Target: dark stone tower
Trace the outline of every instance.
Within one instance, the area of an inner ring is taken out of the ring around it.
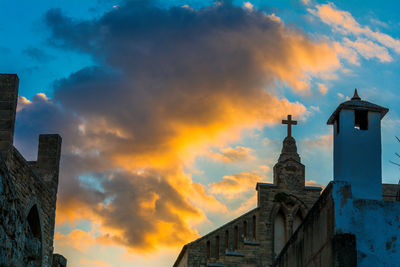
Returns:
[[[47,267],[66,267],[66,260],[60,255],[54,255],[53,261],[53,244],[55,217],[56,201],[58,184],[59,166],[61,151],[61,137],[57,134],[39,135],[39,145],[37,161],[27,161],[13,145],[14,130],[18,93],[18,77],[14,74],[0,74],[0,197],[0,265],[12,266]]]

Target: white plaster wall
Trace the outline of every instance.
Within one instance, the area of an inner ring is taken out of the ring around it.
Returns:
[[[381,138],[380,113],[376,112],[368,112],[368,130],[361,130],[354,128],[354,110],[347,110],[343,109],[339,115],[339,124],[340,130],[338,135],[336,129],[337,125],[335,123],[334,132],[334,181],[346,181],[351,183],[353,195],[358,198],[382,200],[381,148]]]
[[[335,233],[351,233],[356,236],[357,256],[357,267],[396,267],[400,266],[400,202],[391,202],[353,198],[349,190],[348,183],[342,182],[334,182],[332,192],[335,210]]]

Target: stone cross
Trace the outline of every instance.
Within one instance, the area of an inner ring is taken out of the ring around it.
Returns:
[[[287,136],[290,137],[291,137],[291,126],[293,125],[297,125],[297,121],[293,120],[292,119],[292,115],[288,115],[287,118],[287,120],[282,120],[282,124],[287,124],[288,126],[287,133],[288,131]]]

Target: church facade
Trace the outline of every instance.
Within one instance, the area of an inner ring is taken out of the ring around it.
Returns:
[[[305,186],[305,168],[297,151],[296,142],[291,133],[291,126],[297,122],[292,120],[289,114],[288,120],[284,120],[283,124],[288,124],[288,136],[284,139],[281,153],[278,160],[273,169],[273,183],[257,183],[256,187],[257,193],[257,207],[250,211],[195,241],[185,245],[176,260],[174,267],[205,266],[225,266],[234,267],[245,266],[249,267],[270,266],[289,238],[301,223],[310,209],[319,197],[322,188],[318,187]]]
[[[399,185],[382,183],[381,154],[381,121],[389,109],[361,100],[356,91],[353,98],[339,105],[327,122],[333,126],[334,145],[333,180],[321,193],[321,188],[305,186],[305,167],[298,156],[295,139],[291,135],[291,125],[296,124],[290,117],[282,122],[288,125],[288,135],[284,140],[281,154],[273,169],[274,184],[258,183],[256,187],[258,198],[257,208],[245,214],[210,233],[184,246],[173,267],[196,267],[200,266],[231,267],[262,267],[266,266],[283,267],[344,267],[365,266],[390,267],[400,266],[400,204],[398,196],[400,191]]]
[[[19,81],[17,75],[11,74],[0,74],[0,208],[0,266],[49,267],[66,267],[66,259],[58,254],[53,254],[53,244],[56,204],[58,184],[59,165],[61,150],[61,137],[57,134],[44,134],[39,136],[38,156],[36,161],[27,161],[13,145],[15,120],[18,95],[18,87]]]

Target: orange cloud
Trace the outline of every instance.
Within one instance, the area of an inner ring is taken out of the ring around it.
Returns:
[[[296,91],[301,92],[309,91],[311,79],[312,76],[317,76],[326,75],[335,71],[340,67],[340,63],[333,46],[325,42],[314,42],[302,35],[294,32],[284,32],[285,45],[284,49],[291,55],[291,59],[276,62],[268,60],[264,61],[264,66]],[[265,55],[260,57],[265,58]],[[292,71],[288,71],[289,68]]]
[[[366,59],[377,58],[382,62],[389,62],[393,60],[389,53],[388,49],[392,49],[395,53],[400,54],[400,40],[394,38],[387,34],[372,30],[367,26],[360,25],[349,12],[338,9],[334,4],[330,3],[328,4],[315,5],[315,9],[309,8],[308,11],[315,16],[321,19],[326,24],[332,27],[335,31],[348,36],[353,35],[357,37],[355,41],[352,41],[347,38],[344,38],[343,45],[348,48],[336,47],[341,55],[350,55],[349,63],[357,63],[356,57],[349,48],[353,49]]]
[[[352,41],[347,38],[344,38],[344,43],[346,46],[354,48],[361,55],[366,59],[375,58],[379,59],[379,61],[384,62],[389,62],[393,60],[388,51],[386,48],[375,43],[370,40],[362,38],[358,38],[356,41]]]
[[[97,242],[97,238],[90,233],[88,233],[78,229],[75,229],[67,235],[61,234],[60,232],[56,232],[54,237],[54,241],[56,246],[64,247],[67,246],[72,248],[81,252],[86,252],[88,251],[90,247],[94,246]]]
[[[238,146],[234,147],[229,147],[221,149],[221,153],[211,153],[211,157],[215,160],[220,161],[227,163],[235,162],[244,161],[252,159],[252,155],[250,154],[254,151],[250,148],[249,148],[241,146]]]
[[[211,147],[227,147],[234,141],[240,140],[242,131],[279,123],[288,113],[298,118],[305,118],[309,112],[303,104],[289,101],[274,90],[277,81],[288,84],[297,92],[308,92],[312,77],[333,73],[340,65],[335,49],[328,43],[313,40],[301,32],[285,27],[281,21],[253,8],[252,11],[226,3],[197,10],[182,8],[171,10],[154,8],[149,1],[127,1],[123,6],[107,13],[107,19],[79,22],[64,16],[60,10],[50,10],[46,15],[46,22],[52,34],[52,40],[65,44],[70,48],[88,53],[106,66],[87,67],[55,83],[54,102],[38,94],[18,115],[28,128],[20,128],[26,140],[37,138],[37,133],[52,131],[61,133],[64,140],[56,223],[75,222],[84,218],[98,224],[102,242],[109,241],[143,253],[164,247],[176,247],[197,237],[196,224],[206,220],[209,213],[227,213],[229,209],[212,194],[220,195],[227,198],[253,190],[256,182],[262,179],[254,173],[244,172],[229,176],[207,187],[192,180],[190,173],[185,172],[185,166],[190,166],[198,155],[206,155]],[[81,249],[95,240],[78,231],[71,234],[71,241],[65,236],[58,235],[58,243],[80,247],[74,240],[82,240]],[[252,152],[242,147],[221,150],[221,160],[239,160]],[[192,22],[183,24],[178,19],[184,16]],[[139,22],[144,31],[134,31]],[[180,12],[182,16],[172,16],[170,12]],[[29,125],[39,125],[39,129],[31,129]],[[99,36],[95,41],[88,36]],[[105,35],[104,28],[111,29]],[[122,21],[125,27],[119,27]]]
[[[328,89],[324,84],[320,83],[316,84],[318,85],[318,88],[321,94],[325,95],[327,93]]]
[[[254,173],[250,172],[244,172],[228,176],[224,176],[222,180],[211,184],[210,192],[214,194],[220,194],[228,198],[238,197],[237,195],[254,189],[256,183],[262,180],[259,176]]]

